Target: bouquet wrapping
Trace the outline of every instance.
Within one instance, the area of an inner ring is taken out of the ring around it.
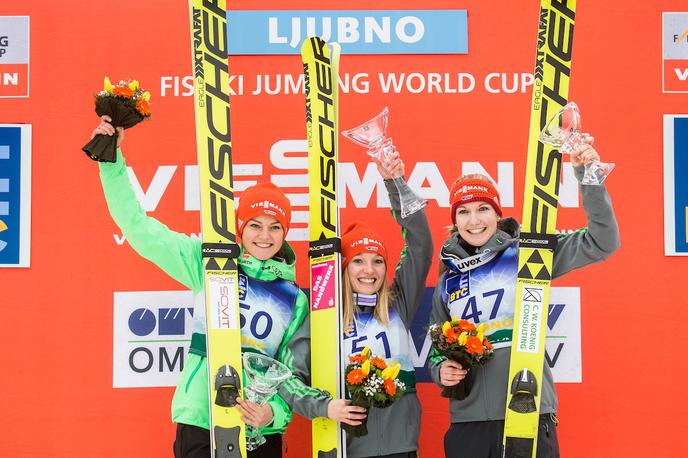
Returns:
[[[99,117],[106,115],[112,119],[111,123],[115,128],[120,127],[127,129],[150,117],[150,110],[149,105],[150,93],[139,87],[138,81],[121,81],[115,85],[111,83],[109,78],[105,76],[103,90],[95,95],[95,111]],[[101,162],[116,162],[116,149],[118,132],[111,136],[98,134],[81,149],[92,159]]]
[[[379,356],[372,355],[369,348],[365,347],[361,353],[349,356],[349,363],[345,369],[346,379],[346,387],[353,405],[368,408],[372,407],[379,408],[385,408],[390,406],[405,393],[406,388],[404,383],[398,379],[400,364],[394,360],[386,361]],[[368,435],[366,416],[361,425],[353,426],[342,423],[342,428],[349,434],[355,437]]]
[[[472,380],[470,368],[477,365],[483,365],[493,357],[494,350],[490,341],[484,335],[485,326],[482,324],[477,327],[469,321],[453,318],[441,325],[435,324],[430,327],[430,332],[433,348],[441,355],[460,364],[468,372],[465,378],[455,385],[443,388],[442,396],[459,400],[465,399],[469,393]]]

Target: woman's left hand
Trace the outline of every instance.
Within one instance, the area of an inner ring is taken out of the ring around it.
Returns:
[[[584,143],[578,145],[570,155],[571,162],[574,167],[585,165],[591,162],[600,160],[600,156],[593,146],[594,141],[594,137],[586,133],[582,133],[582,139]]]
[[[236,407],[242,415],[241,420],[248,425],[255,427],[261,427],[267,424],[272,420],[274,415],[269,402],[262,406],[260,406],[248,400],[236,398],[238,404]]]

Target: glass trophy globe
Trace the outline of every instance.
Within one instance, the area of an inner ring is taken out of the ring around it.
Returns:
[[[386,136],[389,117],[389,108],[385,106],[381,113],[368,121],[354,128],[342,131],[342,135],[366,149],[368,155],[382,161],[395,151],[392,139]],[[426,206],[427,201],[416,195],[406,182],[404,177],[393,177],[393,181],[399,193],[401,212],[401,217],[405,218],[414,213],[420,210]]]
[[[265,405],[268,401],[277,391],[279,385],[291,377],[291,371],[282,363],[272,358],[258,353],[250,352],[244,352],[242,356],[243,365],[243,369],[246,379],[246,384],[244,390],[245,395],[248,400],[260,406]],[[267,441],[258,428],[246,425],[246,444],[247,450],[254,450]]]
[[[541,142],[556,148],[563,154],[571,154],[580,145],[585,143],[583,139],[583,134],[581,130],[581,116],[576,102],[569,102],[556,113],[547,123],[541,132],[539,138]],[[585,185],[601,185],[616,165],[613,163],[605,163],[595,160],[585,165],[585,172],[581,183]]]

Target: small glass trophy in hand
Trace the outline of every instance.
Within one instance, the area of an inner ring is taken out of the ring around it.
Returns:
[[[243,368],[246,378],[246,384],[244,390],[245,395],[248,400],[259,406],[263,406],[268,402],[269,398],[275,394],[280,384],[291,377],[291,372],[285,365],[274,359],[258,353],[246,352],[242,354]],[[267,441],[261,432],[260,429],[247,425],[246,430],[246,446],[249,451],[254,450]]]
[[[561,153],[570,154],[574,151],[576,147],[584,143],[583,136],[584,135],[581,131],[581,116],[576,102],[569,102],[556,113],[547,123],[541,132],[539,137],[540,141],[548,145],[558,148]],[[595,160],[585,165],[585,171],[583,179],[581,183],[585,185],[601,185],[611,172],[615,165],[614,163],[605,163]]]
[[[343,135],[357,144],[366,148],[368,155],[382,161],[395,151],[391,138],[387,138],[386,134],[388,122],[389,109],[386,106],[381,113],[372,119],[357,127],[348,130],[342,131]],[[427,201],[417,196],[410,188],[403,177],[393,177],[394,183],[399,193],[401,210],[401,217],[404,218],[424,208],[427,203]]]

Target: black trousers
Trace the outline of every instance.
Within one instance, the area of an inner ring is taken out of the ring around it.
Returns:
[[[174,454],[175,458],[208,458],[211,456],[210,445],[210,432],[206,429],[191,425],[177,424],[176,435],[174,445]],[[282,458],[282,435],[278,434],[265,435],[266,443],[261,446],[257,449],[247,453],[248,458]]]
[[[502,444],[504,428],[504,420],[496,421],[452,423],[444,438],[445,458],[502,458]],[[540,415],[536,458],[560,458],[555,419],[550,414]]]

